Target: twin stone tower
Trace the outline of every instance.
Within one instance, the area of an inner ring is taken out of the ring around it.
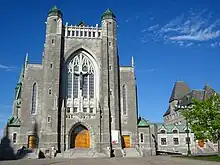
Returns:
[[[136,84],[133,58],[131,66],[119,66],[119,56],[117,44],[117,25],[115,15],[108,8],[101,17],[101,26],[98,25],[91,27],[82,22],[77,25],[73,25],[63,24],[62,13],[56,6],[49,11],[46,23],[46,33],[42,60],[42,64],[30,64],[27,56],[16,88],[12,117],[8,120],[7,127],[7,134],[11,140],[13,148],[17,149],[23,146],[33,149],[38,148],[44,151],[54,146],[61,153],[74,148],[86,148],[109,155],[113,149],[116,152],[124,148],[134,148],[139,144],[138,129],[137,125],[138,119],[137,103]]]

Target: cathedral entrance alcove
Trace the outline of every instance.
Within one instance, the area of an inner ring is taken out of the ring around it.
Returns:
[[[76,126],[72,131],[70,139],[70,148],[90,148],[90,137],[89,130],[84,126],[80,124],[81,125]]]

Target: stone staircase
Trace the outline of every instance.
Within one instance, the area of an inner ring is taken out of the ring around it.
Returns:
[[[102,153],[97,153],[95,152],[91,149],[70,149],[62,153],[58,153],[56,157],[57,158],[89,158],[102,157],[106,157],[106,155]]]
[[[125,155],[123,156],[126,157],[142,157],[140,152],[135,148],[124,148]]]

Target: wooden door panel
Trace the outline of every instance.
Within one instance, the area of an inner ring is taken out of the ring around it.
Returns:
[[[35,136],[34,135],[30,135],[29,137],[28,135],[28,148],[36,148],[36,145],[37,141],[35,140],[37,140]]]
[[[130,136],[128,135],[123,135],[123,144],[125,148],[130,148]]]
[[[78,148],[89,148],[90,144],[90,137],[88,131],[89,130],[84,130],[80,132],[75,136],[75,147]]]
[[[204,140],[200,140],[199,139],[198,144],[201,148],[203,148],[205,143]]]

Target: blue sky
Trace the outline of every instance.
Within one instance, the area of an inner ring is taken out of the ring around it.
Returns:
[[[49,0],[45,1],[41,0],[36,1],[22,0],[18,1],[10,0],[0,4],[1,25],[0,28],[1,35],[0,54],[0,110],[0,128],[2,128],[8,118],[11,114],[14,95],[14,89],[20,73],[20,69],[24,61],[26,52],[29,52],[29,59],[30,63],[40,63],[42,54],[45,35],[45,24],[47,13],[53,5],[57,5],[62,11],[64,15],[64,23],[68,22],[73,25],[78,23],[82,20],[91,26],[100,23],[100,18],[102,14],[109,6],[117,17],[118,29],[118,45],[121,65],[131,65],[131,56],[134,56],[136,69],[138,90],[139,112],[141,115],[153,122],[161,122],[163,113],[167,110],[169,98],[175,81],[185,81],[191,88],[200,89],[207,83],[220,92],[218,75],[220,68],[219,62],[220,44],[220,17],[219,8],[220,2],[213,0],[177,0],[174,2],[171,0],[142,0],[128,1],[122,0],[118,2],[115,0],[107,1],[95,0],[73,1]]]

